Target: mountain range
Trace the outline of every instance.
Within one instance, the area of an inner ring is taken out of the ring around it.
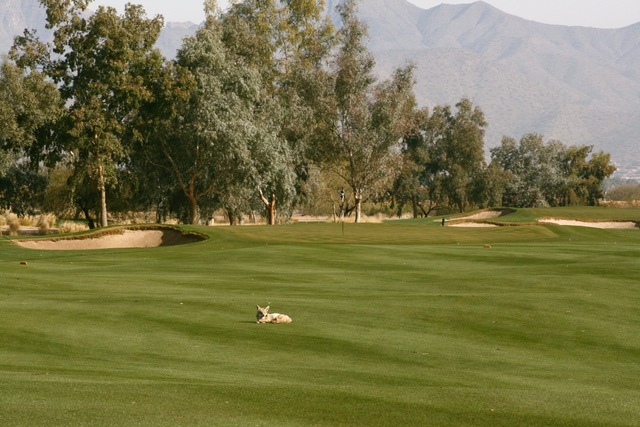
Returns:
[[[369,48],[376,58],[379,78],[389,77],[393,69],[410,61],[416,65],[416,94],[420,105],[454,104],[465,96],[484,111],[488,124],[485,147],[489,148],[499,145],[501,138],[506,135],[518,139],[527,132],[541,133],[546,140],[557,139],[568,145],[594,145],[595,149],[609,152],[619,169],[618,177],[640,179],[640,23],[619,29],[602,29],[542,24],[510,15],[482,1],[455,5],[443,4],[430,9],[422,9],[404,0],[361,0],[358,14],[369,26]],[[21,33],[24,28],[44,28],[44,12],[39,8],[37,0],[0,0],[0,52],[7,52],[14,36]],[[173,57],[183,38],[196,31],[198,24],[168,23],[157,45],[166,57]],[[332,11],[338,0],[328,0],[328,10]]]
[[[0,54],[6,54],[9,50],[13,42],[14,37],[22,34],[25,29],[37,29],[39,35],[43,35],[43,37],[49,37],[50,32],[44,30],[46,17],[46,13],[37,0],[0,0]]]

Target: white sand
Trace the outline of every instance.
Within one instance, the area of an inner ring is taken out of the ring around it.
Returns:
[[[497,225],[488,223],[474,222],[459,222],[457,223],[448,223],[447,226],[454,227],[468,227],[472,228],[487,227],[498,227]]]
[[[489,210],[487,211],[482,211],[468,216],[451,218],[450,222],[451,221],[464,220],[490,219],[499,217],[505,214],[501,211],[493,210]]]
[[[124,248],[136,248],[157,247],[162,245],[166,232],[161,230],[126,230],[121,234],[110,234],[102,236],[77,239],[41,240],[15,240],[14,242],[19,245],[26,248],[42,250],[86,250],[101,249]]]
[[[538,220],[538,222],[558,225],[569,226],[576,226],[596,228],[605,229],[629,229],[638,228],[638,226],[635,222],[629,221],[593,221],[595,222],[573,220],[550,218],[543,218]]]
[[[497,227],[497,225],[488,223],[480,222],[475,222],[472,220],[476,220],[489,219],[496,218],[504,215],[504,212],[499,210],[486,210],[462,217],[456,217],[449,219],[446,223],[447,226],[454,227],[467,227],[471,228],[488,227]]]

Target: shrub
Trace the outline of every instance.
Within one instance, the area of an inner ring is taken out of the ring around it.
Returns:
[[[37,222],[37,226],[40,234],[48,234],[50,230],[50,227],[56,223],[56,219],[55,215],[51,214],[43,214],[45,215],[40,215]]]
[[[34,217],[30,215],[24,215],[18,218],[18,220],[21,226],[25,226],[26,227],[35,225],[36,221]]]
[[[58,228],[59,228],[60,233],[73,233],[81,231],[85,231],[89,228],[86,224],[78,222],[68,221],[64,221],[64,222],[60,224]]]
[[[10,212],[5,214],[6,222],[8,224],[9,228],[9,234],[12,235],[17,235],[19,232],[21,225],[20,221],[17,215],[13,213]]]

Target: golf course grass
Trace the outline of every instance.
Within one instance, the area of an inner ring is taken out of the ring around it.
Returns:
[[[204,241],[178,246],[135,249],[47,251],[19,247],[7,237],[0,238],[0,425],[5,426],[506,426],[638,426],[640,418],[640,229],[618,230],[531,224],[539,217],[640,221],[640,209],[573,208],[518,211],[495,220],[527,225],[487,228],[442,227],[435,219],[395,221],[378,224],[324,223],[231,227],[182,227],[209,237]],[[291,324],[255,324],[256,303],[291,316]]]

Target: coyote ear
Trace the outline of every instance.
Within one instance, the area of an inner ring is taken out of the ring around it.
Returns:
[[[268,306],[264,308],[266,309],[264,310],[268,311],[270,307],[271,306]]]
[[[258,305],[257,304],[257,309],[260,310],[260,306]]]

